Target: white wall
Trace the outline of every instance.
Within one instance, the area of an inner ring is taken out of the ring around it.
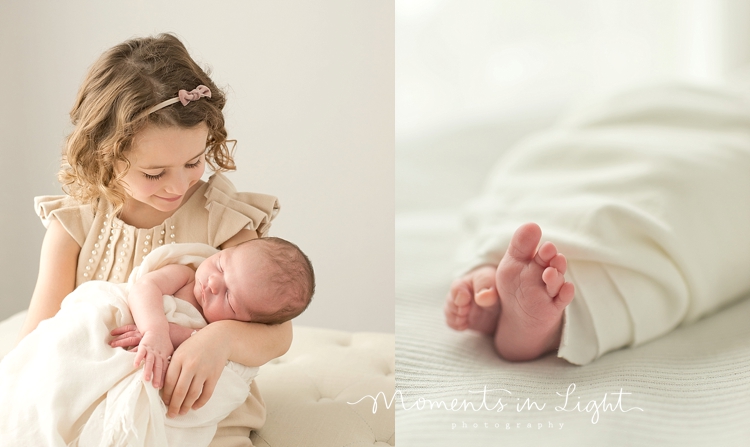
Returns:
[[[737,67],[747,66],[738,76],[750,92],[750,0],[400,0],[396,2],[396,207],[398,213],[439,208],[457,210],[479,191],[488,171],[504,150],[528,134],[550,126],[565,110],[620,90],[644,84],[677,80],[698,83],[722,83]]]
[[[63,139],[70,129],[67,113],[88,67],[102,51],[128,38],[171,30],[181,37],[197,61],[212,66],[215,82],[228,90],[227,122],[230,136],[239,140],[237,156],[238,172],[230,175],[239,189],[276,194],[283,208],[270,233],[297,242],[310,256],[316,269],[318,286],[314,303],[297,321],[301,324],[351,330],[394,331],[394,9],[393,2],[337,0],[313,1],[114,1],[74,0],[62,2],[16,0],[0,2],[0,84],[2,88],[0,180],[0,242],[5,252],[0,258],[0,319],[26,307],[35,283],[39,250],[44,231],[32,208],[33,196],[60,193],[56,177]]]
[[[750,0],[403,0],[396,3],[396,75],[397,139],[409,139],[483,120],[499,120],[545,109],[561,108],[573,100],[601,95],[632,85],[670,79],[716,83],[730,70],[750,61]]]

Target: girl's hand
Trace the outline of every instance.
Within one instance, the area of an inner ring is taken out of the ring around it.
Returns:
[[[162,399],[168,407],[168,417],[174,417],[180,414],[185,414],[191,409],[197,409],[206,404],[212,395],[223,370],[229,358],[229,342],[222,339],[222,331],[213,331],[207,330],[210,325],[186,340],[174,353],[168,368],[162,393]]]
[[[161,388],[164,383],[164,378],[169,364],[169,360],[174,350],[168,334],[158,334],[148,330],[143,336],[140,341],[134,362],[134,366],[137,367],[144,361],[143,377],[145,381],[151,381],[154,388]]]

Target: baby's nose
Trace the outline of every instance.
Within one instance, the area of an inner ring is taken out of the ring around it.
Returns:
[[[208,284],[209,288],[213,294],[218,294],[220,287],[220,283],[217,278],[213,275],[209,277],[209,279]]]

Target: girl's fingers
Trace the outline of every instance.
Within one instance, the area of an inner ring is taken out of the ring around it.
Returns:
[[[179,411],[182,416],[187,413],[198,399],[203,391],[204,381],[194,377],[191,383],[191,385],[185,398],[181,406]]]
[[[181,371],[181,367],[179,363],[173,361],[173,362],[168,365],[166,371],[164,385],[162,389],[162,399],[165,405],[169,406],[174,392],[175,387],[180,376]]]
[[[196,410],[202,407],[208,402],[212,395],[215,389],[217,382],[215,381],[207,380],[203,385],[203,389],[199,397],[192,406],[192,409]]]
[[[193,377],[187,378],[183,375],[181,375],[171,395],[168,411],[168,417],[174,417],[178,415],[190,389]]]

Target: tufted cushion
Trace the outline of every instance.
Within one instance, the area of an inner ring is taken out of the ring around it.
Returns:
[[[395,445],[395,405],[386,408],[395,390],[394,369],[395,365],[394,334],[355,333],[308,327],[294,327],[294,342],[288,353],[261,368],[257,381],[267,406],[267,420],[264,427],[250,436],[256,447],[281,447],[297,445],[335,447],[380,446]],[[380,394],[375,412],[372,398]]]

